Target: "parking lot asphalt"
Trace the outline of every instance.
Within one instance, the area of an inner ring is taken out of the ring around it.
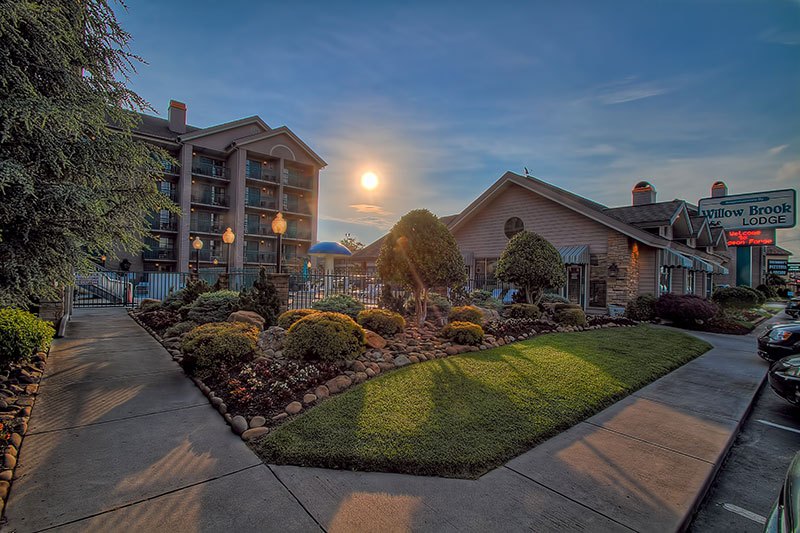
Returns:
[[[704,502],[690,526],[690,530],[697,533],[716,532],[758,532],[763,531],[765,521],[778,495],[791,459],[800,449],[800,408],[793,406],[778,396],[765,384],[729,455]],[[790,322],[790,318],[782,314],[780,322]]]

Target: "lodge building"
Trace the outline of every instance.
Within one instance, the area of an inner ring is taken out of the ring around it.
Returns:
[[[611,305],[623,306],[637,295],[674,293],[710,296],[714,286],[722,284],[735,284],[736,256],[728,247],[723,229],[710,226],[707,219],[699,214],[696,206],[683,200],[657,201],[655,187],[646,181],[639,182],[633,188],[631,205],[611,208],[532,177],[507,172],[461,213],[441,218],[454,235],[467,266],[468,276],[478,284],[491,282],[500,255],[513,235],[524,229],[540,234],[559,250],[567,270],[567,285],[560,289],[562,295],[587,310],[599,312]],[[383,237],[355,254],[352,259],[366,269],[373,268],[382,244]],[[762,248],[754,249],[749,267],[753,286],[761,282],[766,255]],[[722,181],[712,185],[712,196],[727,195],[727,189]]]

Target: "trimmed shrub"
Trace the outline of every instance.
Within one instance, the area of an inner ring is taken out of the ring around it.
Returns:
[[[267,275],[265,267],[261,267],[257,278],[254,282],[251,288],[243,290],[240,294],[240,300],[239,309],[254,312],[264,318],[265,322],[264,327],[267,328],[275,324],[280,307],[280,302],[276,288],[271,280]]]
[[[670,293],[661,296],[656,302],[655,308],[657,316],[679,325],[693,325],[699,322],[705,322],[715,316],[718,310],[717,306],[713,303],[699,296],[690,294],[678,295]]]
[[[313,309],[291,309],[281,314],[278,318],[278,326],[287,330],[296,322],[305,317],[318,312],[320,312]]]
[[[284,343],[284,355],[297,359],[337,362],[355,358],[362,350],[364,343],[364,330],[349,316],[339,313],[321,311],[307,316],[294,323],[288,330]]]
[[[364,310],[364,305],[356,299],[348,295],[340,294],[326,297],[312,304],[312,309],[319,311],[331,312],[344,314],[355,319],[360,311]]]
[[[174,311],[161,308],[155,310],[142,313],[138,316],[139,320],[145,323],[147,326],[160,333],[164,332],[167,329],[180,321],[180,315]]]
[[[625,311],[625,317],[638,321],[651,321],[656,318],[656,298],[651,294],[643,294],[628,302]]]
[[[765,296],[765,298],[770,299],[777,298],[778,294],[776,288],[772,286],[764,284],[760,284],[755,288]]]
[[[585,312],[578,306],[568,306],[555,311],[554,318],[560,324],[564,326],[586,326],[587,322]]]
[[[182,308],[181,313],[186,319],[191,320],[199,324],[203,324],[213,322],[224,322],[231,313],[239,309],[240,301],[239,294],[234,291],[224,290],[220,291],[209,292],[200,294],[193,303]]]
[[[448,324],[442,329],[442,336],[458,344],[467,345],[475,345],[480,344],[484,336],[484,331],[480,325],[469,322],[460,322],[456,321]]]
[[[168,328],[164,333],[165,338],[175,337],[179,337],[184,334],[187,333],[199,325],[193,321],[183,321],[173,325]]]
[[[544,293],[539,303],[547,304],[566,303],[570,303],[568,299],[555,293]]]
[[[200,294],[211,292],[211,286],[205,280],[199,279],[192,279],[190,278],[185,287],[175,292],[170,293],[164,300],[164,307],[174,310],[178,310],[187,305],[194,303]]]
[[[162,302],[158,300],[154,299],[144,299],[140,304],[139,308],[141,312],[144,312],[156,310],[162,307]]]
[[[753,293],[756,298],[757,302],[757,307],[765,304],[767,299],[765,295],[760,291],[751,287],[747,286],[743,286],[739,287]]]
[[[712,301],[721,307],[726,310],[735,309],[749,309],[758,305],[758,297],[754,292],[743,287],[728,287],[726,288],[719,288],[715,290],[712,296]]]
[[[480,309],[474,306],[461,306],[459,307],[453,307],[450,311],[448,317],[451,322],[468,322],[480,325],[484,322],[484,316]]]
[[[541,315],[541,311],[537,305],[519,303],[517,304],[512,304],[508,310],[508,318],[530,319],[533,320],[538,319]]]
[[[0,365],[6,366],[18,362],[28,361],[37,350],[46,350],[49,346],[55,333],[54,328],[47,322],[26,311],[10,308],[0,309]]]
[[[436,318],[448,316],[452,306],[447,298],[436,293],[430,292],[427,297],[427,314],[428,318]],[[415,303],[412,295],[406,302],[406,310],[408,314],[413,314],[415,309]]]
[[[357,323],[363,327],[382,335],[393,335],[405,328],[406,322],[402,315],[398,313],[383,309],[370,309],[359,312],[357,319]]]
[[[185,335],[181,343],[181,350],[184,354],[183,365],[188,372],[203,376],[221,368],[248,362],[255,358],[259,329],[251,325],[239,322],[222,322],[220,323],[209,323],[198,326]]]
[[[472,304],[476,306],[488,309],[501,310],[504,306],[504,305],[501,299],[492,297],[492,293],[490,291],[482,289],[476,289],[470,293],[468,297]]]

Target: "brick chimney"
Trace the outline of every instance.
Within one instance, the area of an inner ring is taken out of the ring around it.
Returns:
[[[656,202],[656,190],[648,181],[639,181],[634,187],[632,191],[632,205],[636,206],[641,205],[651,204]]]
[[[169,129],[171,131],[178,134],[182,134],[186,133],[186,104],[174,100],[170,100],[168,111]]]
[[[727,185],[721,181],[717,181],[713,183],[711,189],[711,193],[712,197],[718,197],[727,196],[728,192]]]

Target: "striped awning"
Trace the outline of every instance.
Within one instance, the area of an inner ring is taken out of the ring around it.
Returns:
[[[713,269],[713,273],[718,274],[724,275],[728,275],[729,273],[729,269],[715,262],[711,261],[709,261]]]
[[[588,245],[573,245],[560,247],[558,249],[564,264],[589,264],[590,260],[589,247]]]
[[[693,263],[692,270],[699,271],[703,271],[709,273],[713,273],[714,269],[712,265],[708,262],[695,256],[691,257]]]
[[[665,267],[688,268],[692,268],[693,263],[691,259],[675,251],[666,248],[661,250],[661,265]]]

